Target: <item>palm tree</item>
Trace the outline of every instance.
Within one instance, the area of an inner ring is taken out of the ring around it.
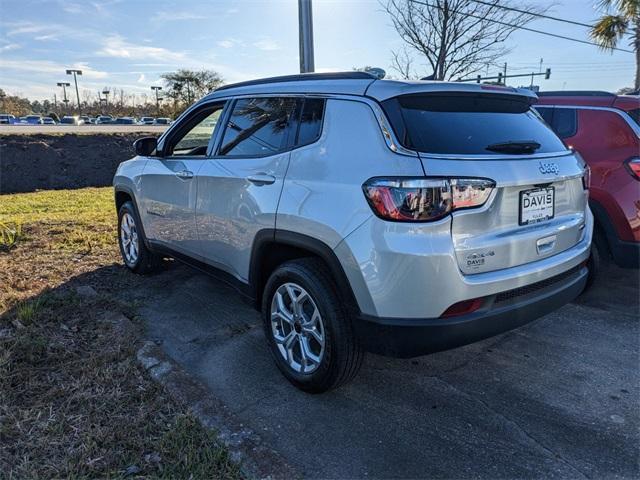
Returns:
[[[627,34],[631,37],[631,44],[634,48],[636,57],[636,65],[635,88],[636,90],[640,89],[640,0],[600,0],[600,7],[606,12],[593,27],[591,31],[591,36],[604,50],[611,50],[616,47],[619,41]]]

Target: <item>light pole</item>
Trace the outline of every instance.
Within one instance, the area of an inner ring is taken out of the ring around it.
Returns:
[[[78,88],[77,79],[77,75],[82,75],[82,71],[78,69],[67,69],[66,72],[67,75],[73,75],[74,80],[78,106],[78,110],[79,116],[81,113],[81,107]]]
[[[108,114],[108,96],[110,93],[110,91],[105,87],[102,92],[105,97],[104,99],[105,103],[105,114]]]
[[[299,32],[299,46],[300,68],[300,73],[315,72],[314,62],[313,26],[312,11],[312,0],[298,0]]]
[[[151,89],[155,91],[156,103],[157,110],[157,114],[158,118],[160,114],[159,101],[160,101],[159,96],[159,91],[163,89],[162,88],[161,86],[151,86]]]
[[[68,104],[68,100],[66,92],[66,87],[70,87],[70,83],[66,82],[57,82],[57,86],[62,87],[63,91],[63,102],[65,106],[65,112],[69,110],[67,110]]]

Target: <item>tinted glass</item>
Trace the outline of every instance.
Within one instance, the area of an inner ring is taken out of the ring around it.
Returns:
[[[222,107],[218,107],[214,112],[209,111],[202,113],[206,117],[201,120],[192,128],[177,142],[173,148],[173,155],[205,155],[210,139],[222,111]]]
[[[555,108],[553,116],[553,121],[552,126],[557,135],[561,138],[567,138],[576,135],[577,127],[576,110],[572,108]]]
[[[293,98],[257,98],[238,100],[229,119],[218,155],[261,156],[271,155],[286,150],[290,123],[297,101]]]
[[[634,109],[632,110],[628,110],[626,113],[634,120],[636,124],[640,125],[640,109]]]
[[[325,100],[308,98],[304,100],[303,108],[301,113],[300,122],[296,144],[297,146],[306,145],[315,142],[319,137],[321,133]]]
[[[559,152],[567,149],[554,133],[529,106],[526,100],[515,99],[497,95],[484,96],[472,95],[410,95],[384,102],[385,109],[392,110],[389,116],[400,139],[408,147],[419,151],[437,154],[472,154],[499,155],[505,152],[487,150],[488,146],[516,142],[534,142],[540,144],[534,153]],[[387,104],[394,101],[399,102],[397,107]],[[403,126],[394,126],[402,118]],[[400,115],[392,113],[399,108]]]
[[[546,123],[550,126],[552,126],[553,108],[551,107],[535,107],[536,111],[542,116]]]

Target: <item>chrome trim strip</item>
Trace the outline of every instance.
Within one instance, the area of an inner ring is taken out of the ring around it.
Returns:
[[[419,152],[419,156],[425,160],[430,159],[466,160],[526,160],[546,158],[552,158],[568,156],[575,154],[572,150],[567,150],[560,152],[553,152],[532,154],[520,155],[489,155],[485,154],[469,155],[443,154],[433,154],[425,152]]]

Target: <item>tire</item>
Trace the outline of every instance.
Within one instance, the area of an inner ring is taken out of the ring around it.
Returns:
[[[131,201],[126,201],[120,208],[118,212],[118,240],[121,256],[126,266],[132,271],[139,274],[145,274],[157,270],[161,263],[161,259],[147,248],[139,217],[136,210]]]
[[[602,261],[606,261],[608,257],[608,248],[606,244],[606,238],[599,229],[594,231],[594,234],[592,242],[590,256],[587,262],[588,273],[587,282],[585,287],[581,294],[582,295],[586,293],[591,289],[592,289],[600,273]]]
[[[308,393],[321,393],[339,386],[353,379],[361,367],[364,353],[356,339],[348,312],[338,293],[336,285],[324,263],[315,258],[304,258],[283,263],[272,273],[265,287],[262,304],[262,309],[265,335],[276,364],[284,376],[296,387]],[[296,297],[299,308],[291,300]]]

